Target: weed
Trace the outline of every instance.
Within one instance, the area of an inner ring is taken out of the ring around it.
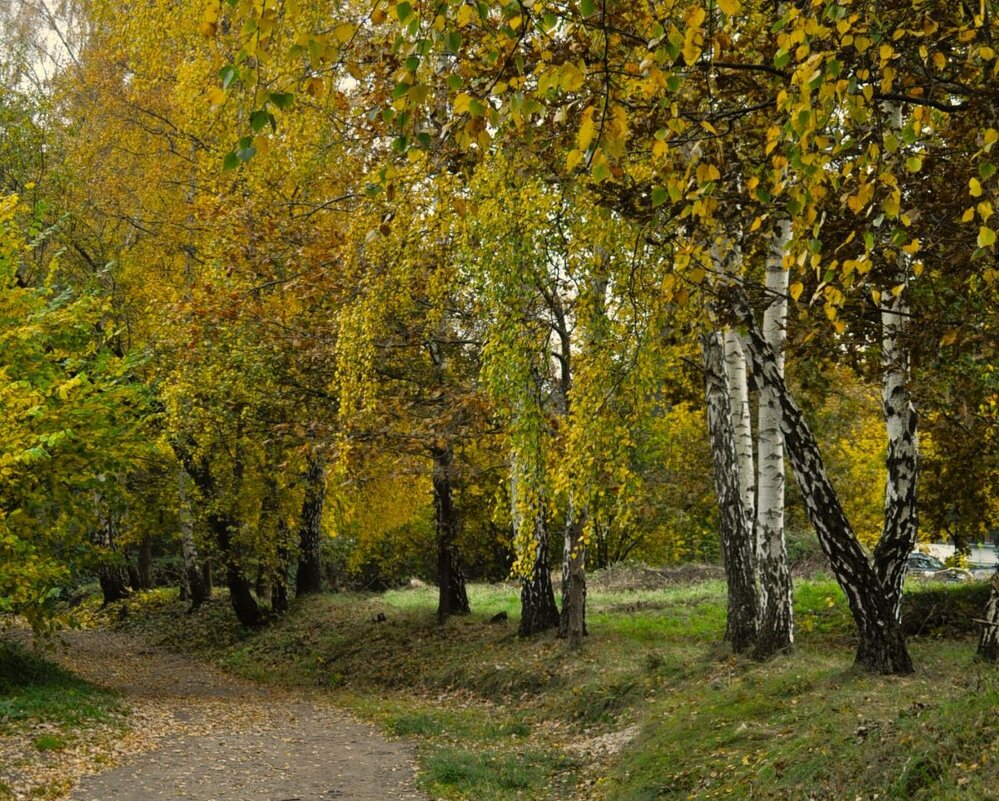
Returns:
[[[67,738],[61,735],[55,734],[45,734],[34,738],[32,743],[36,750],[44,752],[49,751],[56,751],[64,749],[68,744]]]

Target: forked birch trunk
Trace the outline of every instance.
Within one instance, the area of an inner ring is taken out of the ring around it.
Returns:
[[[887,674],[908,674],[913,670],[902,630],[876,573],[855,536],[826,473],[820,451],[800,409],[790,393],[778,368],[776,355],[764,338],[745,301],[738,298],[735,311],[747,328],[754,371],[761,385],[772,388],[780,408],[784,444],[811,522],[816,531],[822,549],[828,558],[835,577],[847,598],[858,632],[856,663],[872,671]]]
[[[755,531],[760,596],[759,605],[760,614],[754,657],[765,660],[778,652],[790,650],[794,643],[793,588],[787,556],[784,527],[785,489],[784,451],[782,434],[780,405],[774,387],[767,385],[759,388],[757,440],[758,486]],[[762,335],[773,351],[778,374],[784,376],[784,351],[786,339],[788,271],[782,263],[790,238],[790,222],[782,221],[778,226],[766,264],[765,286],[769,303],[764,313]]]

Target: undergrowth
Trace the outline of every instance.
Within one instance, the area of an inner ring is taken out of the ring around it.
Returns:
[[[910,618],[924,617],[923,636],[910,640],[917,675],[902,678],[872,676],[852,669],[853,625],[842,594],[832,580],[800,581],[796,591],[797,651],[764,664],[733,656],[721,639],[725,623],[723,582],[712,580],[657,589],[591,591],[588,601],[589,638],[579,654],[570,655],[555,636],[517,637],[517,589],[508,585],[470,587],[473,614],[437,625],[433,588],[397,590],[379,596],[325,595],[307,598],[267,629],[249,635],[238,627],[222,597],[189,617],[174,596],[161,592],[133,602],[122,626],[166,645],[211,658],[241,675],[284,684],[329,687],[339,701],[417,745],[423,787],[437,799],[591,799],[598,801],[729,798],[780,799],[904,799],[999,798],[999,678],[994,667],[974,663],[970,621],[964,620],[983,590],[913,586],[905,604]],[[501,610],[509,614],[506,622],[489,622]]]

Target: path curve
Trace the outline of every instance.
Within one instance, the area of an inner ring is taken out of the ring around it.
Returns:
[[[415,786],[415,769],[411,753],[402,742],[391,740],[332,704],[316,691],[279,689],[241,680],[203,663],[152,648],[115,631],[97,630],[68,633],[60,661],[88,680],[119,691],[132,709],[133,731],[124,750],[129,753],[117,767],[84,778],[67,797],[70,801],[381,801],[424,801]]]

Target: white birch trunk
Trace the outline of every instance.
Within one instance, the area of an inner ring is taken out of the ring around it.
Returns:
[[[918,466],[917,424],[916,413],[908,388],[908,352],[903,340],[908,312],[904,289],[896,295],[886,293],[889,299],[881,306],[882,340],[882,397],[888,444],[883,531],[875,552],[875,567],[897,619],[901,618],[901,598],[907,557],[915,546],[917,537],[916,485]],[[900,257],[899,286],[904,284],[905,274],[903,257]]]
[[[738,332],[729,327],[724,330],[724,363],[736,456],[742,514],[746,531],[752,532],[754,528],[756,500],[756,481],[754,461],[753,431],[749,393],[747,360]],[[731,276],[733,272],[733,263],[738,257],[732,244],[722,235],[712,246],[711,256],[715,269],[726,276]]]
[[[744,652],[753,646],[756,633],[757,600],[751,529],[747,528],[741,495],[737,456],[733,434],[730,399],[724,365],[724,339],[720,331],[702,335],[702,361],[704,370],[707,419],[713,461],[715,487],[719,505],[719,525],[725,564],[728,593],[726,638],[730,640],[735,653]]]
[[[778,652],[791,649],[794,641],[793,608],[793,589],[787,557],[784,530],[785,483],[784,455],[780,405],[774,386],[763,385],[759,390],[758,429],[757,435],[758,457],[758,486],[755,535],[757,546],[757,559],[760,582],[760,618],[756,654],[757,658],[767,658]],[[786,340],[788,270],[782,265],[791,235],[789,221],[781,221],[778,225],[766,263],[765,285],[769,302],[764,312],[762,331],[763,337],[773,350],[779,375],[784,376],[784,351]]]

